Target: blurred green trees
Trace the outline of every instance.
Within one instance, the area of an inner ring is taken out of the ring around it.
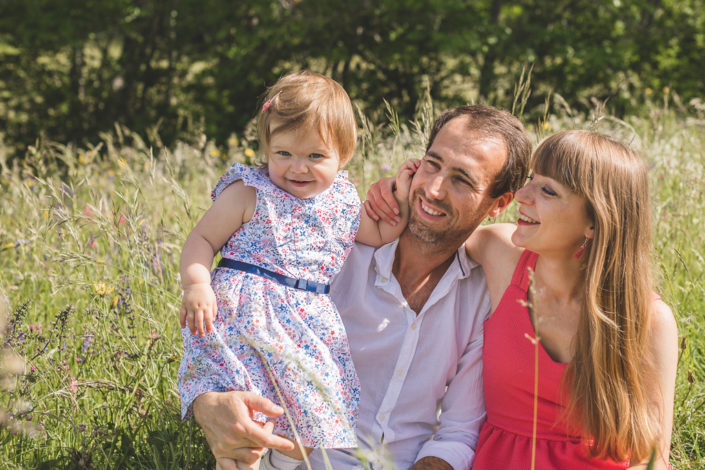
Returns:
[[[551,92],[560,94],[571,108],[589,107],[589,98],[605,101],[619,115],[641,107],[644,100],[665,93],[676,93],[685,101],[705,95],[705,0],[523,0],[515,2],[493,0],[127,0],[0,0],[0,141],[18,151],[41,136],[59,142],[91,141],[118,121],[153,141],[161,138],[166,144],[196,128],[221,141],[234,132],[239,132],[256,113],[259,95],[282,74],[290,70],[308,68],[323,72],[340,81],[367,114],[383,113],[386,98],[404,118],[412,116],[419,99],[427,89],[437,106],[447,106],[475,100],[510,107],[514,83],[525,65],[533,65],[532,94],[527,110],[537,109]]]

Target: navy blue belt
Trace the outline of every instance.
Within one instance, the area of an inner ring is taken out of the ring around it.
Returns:
[[[218,264],[218,266],[254,274],[271,280],[288,287],[299,289],[322,294],[328,294],[330,289],[330,285],[302,279],[296,279],[247,263],[226,258],[222,258]]]

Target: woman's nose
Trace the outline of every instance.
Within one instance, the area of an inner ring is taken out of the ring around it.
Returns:
[[[531,202],[531,190],[530,188],[531,182],[529,182],[523,186],[523,187],[516,191],[515,196],[515,200],[519,203],[526,204]]]

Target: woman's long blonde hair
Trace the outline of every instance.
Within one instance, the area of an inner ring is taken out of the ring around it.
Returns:
[[[593,442],[590,449],[593,456],[638,462],[648,457],[660,438],[659,412],[648,399],[647,390],[659,385],[651,374],[647,342],[652,308],[652,280],[649,256],[651,228],[647,175],[645,165],[637,153],[623,144],[607,136],[587,131],[567,131],[549,137],[539,145],[532,159],[532,167],[537,173],[553,178],[585,198],[588,212],[594,222],[594,237],[582,256],[585,287],[581,318],[574,344],[574,357],[567,369],[566,382],[569,392],[567,416],[579,424],[579,429]]]

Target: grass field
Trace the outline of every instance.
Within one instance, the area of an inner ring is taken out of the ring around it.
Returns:
[[[117,126],[114,132],[103,135],[94,147],[77,148],[48,143],[28,151],[25,159],[10,166],[0,146],[0,304],[7,315],[0,343],[4,347],[0,377],[0,468],[156,468],[213,468],[214,464],[201,433],[192,422],[181,422],[175,380],[181,345],[177,317],[180,298],[178,263],[180,248],[191,227],[208,206],[210,189],[220,174],[235,160],[250,162],[254,154],[246,140],[232,137],[226,147],[218,148],[204,136],[194,144],[180,144],[171,150],[147,147],[140,138]],[[611,133],[635,145],[649,162],[654,216],[654,263],[660,294],[676,313],[682,342],[677,384],[671,461],[676,469],[705,468],[705,117],[696,109],[674,111],[667,101],[625,121],[602,115],[598,119],[573,116],[566,109],[531,128],[537,139],[557,130],[589,127]],[[380,175],[390,174],[404,158],[422,155],[423,133],[430,127],[428,109],[415,125],[400,124],[393,118],[383,127],[364,121],[359,151],[348,169],[361,192]]]

